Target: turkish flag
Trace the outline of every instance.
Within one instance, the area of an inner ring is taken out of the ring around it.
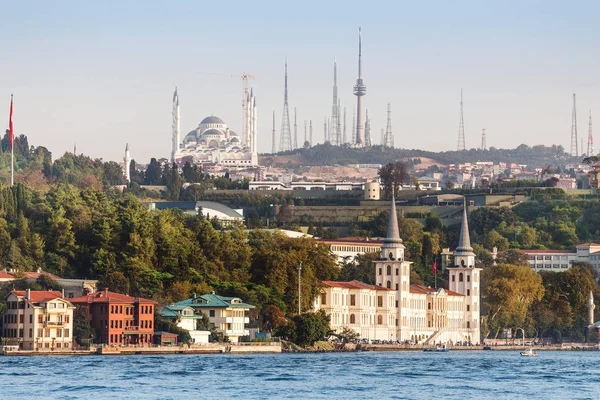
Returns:
[[[437,260],[434,260],[433,266],[432,267],[432,271],[434,275],[437,275]]]
[[[13,139],[14,135],[13,124],[13,96],[11,95],[10,111],[9,118],[9,139],[11,150],[13,147]]]

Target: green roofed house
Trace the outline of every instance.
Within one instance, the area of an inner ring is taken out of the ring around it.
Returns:
[[[209,341],[210,331],[202,330],[198,329],[199,322],[202,320],[202,316],[200,312],[196,312],[191,306],[177,303],[178,304],[173,304],[163,307],[159,310],[159,314],[164,318],[173,321],[180,328],[187,330],[189,333],[193,344],[208,343]]]
[[[247,317],[247,312],[256,307],[243,302],[240,298],[234,297],[227,297],[216,295],[213,291],[211,293],[199,296],[193,295],[192,298],[166,306],[169,310],[174,311],[173,308],[183,307],[184,311],[187,307],[191,307],[198,316],[202,312],[208,315],[211,328],[214,327],[216,331],[221,333],[232,342],[238,342],[240,337],[249,335],[249,330],[245,328],[249,321],[249,317]]]

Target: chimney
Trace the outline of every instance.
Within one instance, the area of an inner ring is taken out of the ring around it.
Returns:
[[[61,298],[63,298],[64,300],[65,296],[65,292],[64,288],[62,288],[61,293]]]
[[[26,289],[25,299],[28,300],[30,300],[31,297],[30,292],[31,292],[30,289]]]
[[[42,271],[42,270],[39,266],[37,269],[37,273],[41,273]]]
[[[194,293],[196,292],[192,293],[192,299],[196,299],[196,293]]]

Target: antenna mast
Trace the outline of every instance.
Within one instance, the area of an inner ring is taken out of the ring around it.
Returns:
[[[593,136],[592,131],[592,118],[591,111],[590,109],[589,118],[588,138],[587,149],[587,157],[593,156],[594,154]]]
[[[576,95],[577,94],[573,93],[573,104],[572,117],[571,140],[571,145],[570,154],[572,157],[576,157],[579,155],[578,151],[577,128],[576,105]]]
[[[292,149],[292,141],[290,128],[290,124],[288,102],[288,97],[287,60],[286,58],[285,65],[284,92],[284,106],[283,110],[281,130],[280,147],[280,151],[288,151]]]
[[[392,130],[391,121],[391,105],[392,104],[388,103],[387,116],[387,122],[385,135],[385,139],[383,143],[382,142],[383,146],[393,148],[394,146],[394,138]]]
[[[275,120],[275,110],[273,110],[273,118],[272,137],[272,153],[275,154],[276,152],[276,139]]]
[[[362,122],[362,110],[361,97],[366,95],[366,87],[363,82],[362,75],[362,31],[359,26],[359,46],[358,69],[358,78],[353,92],[356,97],[357,95],[357,105],[356,128],[356,135],[355,144],[359,147],[363,147],[365,144],[365,136],[363,127]]]
[[[460,117],[459,128],[458,139],[457,150],[459,151],[464,150],[466,149],[465,140],[464,128],[463,107],[463,91],[461,87],[460,113]]]

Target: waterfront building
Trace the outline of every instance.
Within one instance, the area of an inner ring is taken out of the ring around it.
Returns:
[[[241,337],[250,335],[246,325],[250,322],[247,314],[249,310],[256,307],[245,303],[239,298],[235,297],[227,297],[216,295],[213,291],[211,293],[199,296],[194,295],[189,299],[181,301],[168,306],[168,308],[175,307],[191,307],[197,315],[203,313],[208,316],[210,327],[214,329],[232,342],[238,342]]]
[[[138,344],[147,345],[153,343],[154,323],[154,310],[156,302],[152,300],[115,293],[106,289],[98,292],[70,299],[74,305],[88,308],[91,327],[97,331],[99,335],[93,340],[97,343],[112,345],[123,345]]]
[[[10,282],[19,279],[23,279],[29,283],[33,283],[42,276],[44,276],[52,280],[61,287],[64,291],[66,298],[70,298],[85,295],[96,291],[97,280],[87,279],[70,279],[62,278],[44,271],[40,267],[35,271],[19,271],[15,269],[6,269],[0,272],[0,283]]]
[[[13,290],[6,297],[7,310],[3,317],[3,328],[2,335],[8,345],[17,346],[23,350],[56,350],[71,349],[73,342],[72,336],[73,332],[73,312],[75,308],[72,303],[65,299],[63,293],[56,291],[33,291],[28,290]]]
[[[192,343],[208,343],[209,341],[210,331],[202,330],[198,329],[199,323],[203,318],[200,312],[195,312],[194,308],[188,305],[171,304],[171,305],[163,307],[159,310],[160,316],[164,318],[172,321],[180,328],[187,330],[191,336]]]
[[[480,269],[475,267],[475,257],[470,242],[466,209],[464,209],[459,244],[448,267],[449,271],[449,288],[432,288],[410,283],[411,262],[405,259],[404,252],[405,248],[399,235],[396,207],[393,199],[389,220],[387,236],[380,247],[381,256],[374,262],[375,286],[354,281],[350,282],[322,282],[321,293],[315,300],[315,309],[323,309],[331,318],[331,328],[339,332],[345,327],[353,329],[361,338],[383,340],[413,341],[426,344],[466,342],[480,343]]]

